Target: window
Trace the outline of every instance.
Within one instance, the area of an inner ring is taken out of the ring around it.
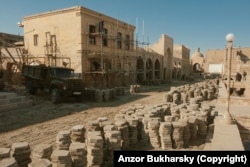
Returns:
[[[104,28],[103,30],[103,34],[102,38],[103,42],[102,40],[103,46],[108,46],[108,30]]]
[[[128,50],[130,49],[130,36],[128,35],[126,35],[125,40],[125,49]]]
[[[89,28],[89,44],[96,44],[96,38],[94,33],[96,32],[96,27],[92,25],[90,25]]]
[[[38,35],[36,33],[33,37],[34,41],[34,46],[38,46]]]
[[[117,34],[117,48],[120,49],[122,48],[122,35],[119,31]]]

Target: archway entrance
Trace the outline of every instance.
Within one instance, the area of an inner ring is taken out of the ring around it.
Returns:
[[[137,71],[137,82],[138,84],[142,84],[144,80],[144,63],[142,58],[138,58],[137,61],[137,67],[136,65]]]

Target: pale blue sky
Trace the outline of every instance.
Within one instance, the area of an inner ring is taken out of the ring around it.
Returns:
[[[140,42],[144,39],[145,43],[148,35],[149,43],[155,43],[159,38],[163,32],[174,39],[174,44],[183,44],[191,49],[191,56],[198,47],[204,54],[207,49],[222,49],[226,44],[225,37],[227,33],[234,33],[235,37],[234,45],[238,47],[250,47],[250,0],[1,0],[0,7],[0,32],[23,35],[23,29],[17,26],[17,22],[22,20],[23,17],[53,10],[75,6],[83,6],[107,15],[129,23],[135,26],[138,21],[138,26],[137,31]],[[143,30],[143,21],[144,23],[144,38],[142,36]]]

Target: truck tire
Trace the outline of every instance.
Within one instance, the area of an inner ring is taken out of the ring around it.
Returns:
[[[5,83],[2,81],[0,81],[0,91],[2,91],[5,87]]]
[[[38,89],[36,88],[32,87],[30,88],[29,89],[29,93],[32,95],[36,95]]]
[[[55,104],[59,103],[61,99],[60,94],[60,92],[58,88],[54,88],[53,90],[52,88],[51,95],[51,100],[53,104]]]

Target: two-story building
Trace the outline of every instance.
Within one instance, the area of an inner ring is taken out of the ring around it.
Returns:
[[[134,32],[136,27],[120,20],[86,8],[81,6],[74,7],[47,12],[24,17],[22,22],[24,29],[24,44],[30,55],[29,63],[33,61],[44,64],[54,66],[66,66],[74,69],[78,76],[82,77],[86,86],[91,87],[105,88],[133,84],[150,80],[171,81],[172,60],[173,48],[173,39],[163,34],[158,43],[148,46],[152,50],[157,53],[159,58],[153,58],[155,54],[148,53],[150,59],[146,58],[143,50],[143,55],[136,45],[135,47]]]

